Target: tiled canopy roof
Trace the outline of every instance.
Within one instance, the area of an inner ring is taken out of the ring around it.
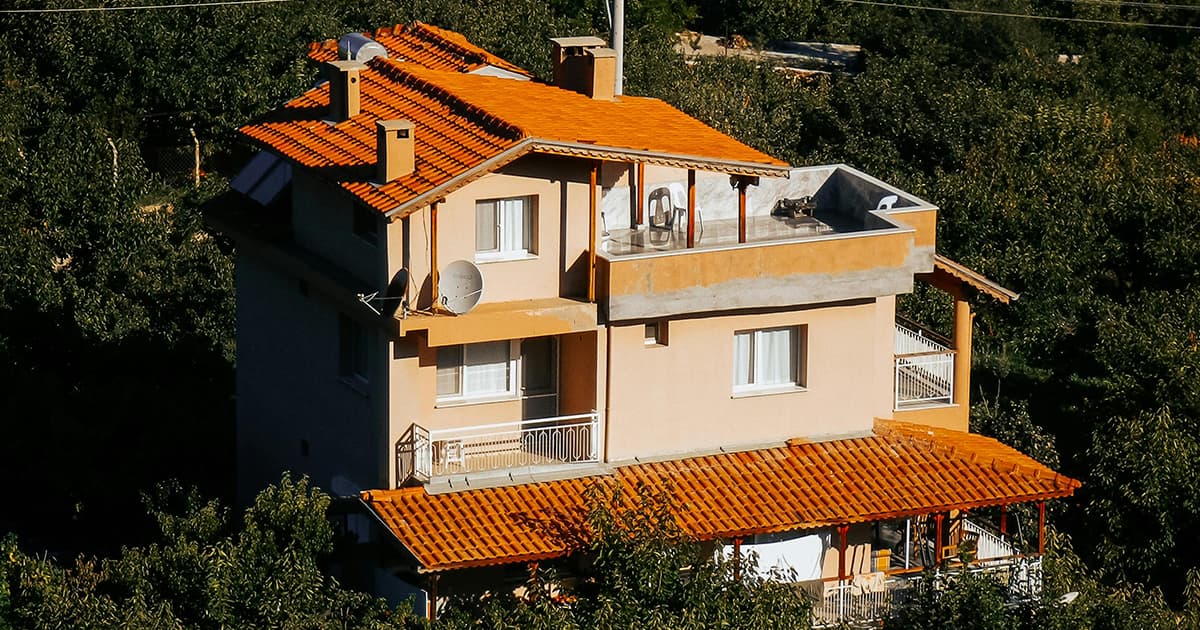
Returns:
[[[329,104],[329,84],[320,85],[255,123],[243,127],[240,131],[253,141],[333,181],[378,211],[391,212],[410,206],[417,207],[528,152],[540,152],[705,168],[741,174],[786,174],[786,164],[709,127],[657,99],[622,96],[613,101],[594,100],[583,95],[542,83],[432,70],[416,64],[375,57],[361,74],[361,114],[335,125],[326,121]],[[381,186],[373,185],[375,160],[375,120],[404,119],[415,122],[416,172]]]
[[[936,254],[934,264],[934,275],[943,274],[984,294],[1000,302],[1007,304],[1018,299],[1019,294],[998,284],[980,273],[944,256]]]
[[[490,65],[513,73],[530,76],[529,72],[471,43],[462,34],[417,21],[409,25],[399,24],[392,27],[384,27],[365,35],[382,45],[392,59],[415,63],[430,69],[457,72],[471,72]],[[310,44],[308,56],[319,63],[337,60],[337,40],[332,39]]]
[[[426,570],[441,570],[543,559],[567,554],[564,544],[543,534],[537,524],[579,513],[585,488],[594,483],[617,484],[630,496],[641,482],[652,491],[669,491],[678,503],[677,522],[687,534],[701,540],[816,528],[837,524],[873,521],[954,509],[969,509],[1070,496],[1080,484],[991,438],[965,433],[891,421],[878,421],[873,436],[824,442],[792,441],[785,447],[619,467],[610,475],[429,495],[423,488],[371,491],[362,496]]]

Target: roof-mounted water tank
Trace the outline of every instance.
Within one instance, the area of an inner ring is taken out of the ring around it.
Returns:
[[[375,57],[387,58],[388,54],[386,48],[374,40],[360,33],[350,33],[345,35],[338,40],[338,57],[342,60],[365,62]]]

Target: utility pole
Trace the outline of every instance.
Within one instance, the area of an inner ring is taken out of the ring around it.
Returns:
[[[624,33],[625,11],[624,0],[613,0],[612,29],[613,48],[616,54],[616,65],[614,95],[623,95],[624,49]]]

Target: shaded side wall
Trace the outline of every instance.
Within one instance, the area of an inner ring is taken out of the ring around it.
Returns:
[[[362,487],[378,486],[383,480],[379,445],[386,392],[383,333],[368,327],[370,384],[360,390],[344,384],[338,376],[339,340],[338,311],[313,291],[303,296],[296,279],[262,265],[254,257],[239,253],[236,263],[237,311],[237,411],[238,499],[246,503],[266,484],[276,482],[284,469],[310,475],[315,484],[333,492],[344,490],[346,483],[333,484],[335,476]],[[308,456],[302,454],[301,440],[308,444]]]
[[[669,321],[669,343],[666,347],[644,345],[644,324],[612,325],[611,393],[607,446],[608,461],[767,444],[794,438],[870,432],[875,417],[890,417],[892,404],[892,363],[895,300],[890,296],[863,303],[760,314],[748,314]],[[732,394],[733,335],[735,331],[789,325],[807,325],[807,378],[805,391],[741,397]]]
[[[387,243],[383,235],[384,220],[381,214],[376,219],[380,236],[374,246],[354,233],[354,204],[346,193],[300,169],[294,169],[293,182],[293,226],[296,242],[304,248],[317,254],[348,272],[363,283],[363,293],[383,289],[387,283]]]

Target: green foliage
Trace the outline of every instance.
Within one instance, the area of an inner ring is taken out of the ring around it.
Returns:
[[[326,517],[330,497],[309,486],[307,480],[294,481],[285,475],[278,484],[263,491],[246,513],[240,528],[234,530],[218,502],[201,500],[195,490],[185,493],[177,486],[163,485],[149,503],[149,512],[159,525],[159,541],[146,547],[126,549],[115,559],[80,559],[67,569],[50,559],[31,557],[20,551],[11,536],[0,545],[0,594],[7,593],[10,600],[0,599],[0,629],[9,625],[30,630],[45,628],[161,628],[165,629],[354,628],[372,629],[421,627],[406,604],[392,611],[380,600],[344,589],[324,573],[319,563],[332,551],[333,531]]]
[[[800,592],[790,586],[751,572],[751,558],[733,559],[716,558],[681,532],[672,514],[675,507],[666,496],[643,490],[631,498],[598,483],[587,491],[585,513],[560,519],[552,534],[580,551],[581,567],[571,580],[559,579],[553,570],[538,569],[518,595],[496,594],[480,599],[459,599],[438,627],[455,628],[475,627],[536,628],[658,629],[717,628],[809,628],[811,616],[809,605]]]

